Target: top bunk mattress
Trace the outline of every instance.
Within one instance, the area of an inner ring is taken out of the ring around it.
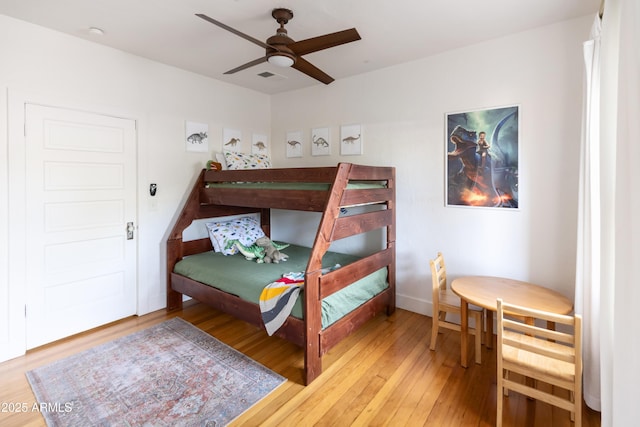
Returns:
[[[289,256],[288,261],[277,264],[261,264],[247,260],[240,254],[226,256],[221,253],[212,251],[185,257],[175,265],[174,272],[189,278],[237,296],[252,303],[259,304],[260,294],[265,286],[279,279],[285,274],[293,272],[305,272],[311,249],[303,246],[291,245],[281,251]],[[388,287],[387,268],[383,268],[322,299],[322,327],[326,328]],[[357,260],[357,256],[332,252],[327,252],[323,258],[322,268],[329,268],[339,264],[344,266]],[[303,291],[296,302],[291,313],[294,317],[303,318]]]
[[[327,183],[303,182],[208,182],[206,185],[207,188],[223,188],[246,189],[281,190],[312,190],[329,191],[331,184]],[[347,185],[347,189],[371,189],[386,188],[386,185],[378,182],[361,182],[349,182]]]

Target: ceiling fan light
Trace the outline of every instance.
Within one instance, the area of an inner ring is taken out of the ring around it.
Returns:
[[[294,61],[291,57],[283,55],[272,55],[268,57],[268,61],[269,63],[279,67],[289,67],[293,65]]]

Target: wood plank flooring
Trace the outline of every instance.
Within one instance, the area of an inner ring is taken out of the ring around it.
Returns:
[[[482,348],[482,364],[463,368],[459,364],[460,337],[458,332],[446,331],[440,334],[436,352],[428,349],[432,319],[400,309],[392,317],[378,316],[326,354],[323,359],[324,373],[306,388],[302,384],[303,351],[280,338],[269,337],[259,329],[198,303],[187,303],[182,311],[167,313],[163,310],[139,317],[133,317],[29,351],[26,355],[0,364],[0,426],[45,426],[41,413],[30,411],[35,400],[25,376],[27,371],[116,338],[143,329],[172,317],[179,316],[264,365],[286,377],[290,380],[233,422],[233,426],[311,426],[420,426],[495,426],[496,410],[496,376],[495,349]],[[568,412],[512,393],[504,400],[505,426],[572,426]],[[583,405],[583,426],[600,426],[600,414]],[[24,404],[29,410],[25,412],[9,411],[11,404]]]

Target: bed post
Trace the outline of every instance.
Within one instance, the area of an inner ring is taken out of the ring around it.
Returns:
[[[347,185],[352,164],[346,163],[340,163],[337,168],[335,178],[330,190],[330,195],[325,209],[322,216],[310,256],[305,276],[304,308],[306,328],[305,333],[305,385],[310,384],[322,371],[320,336],[322,330],[320,284],[322,264],[322,258],[330,246],[332,233],[340,211],[340,203]]]
[[[175,265],[182,257],[182,238],[178,239],[169,239],[167,242],[167,276],[166,297],[167,311],[182,309],[183,298],[181,293],[174,291],[171,284],[173,269]]]
[[[203,169],[196,180],[187,199],[184,204],[180,213],[172,228],[171,232],[167,241],[167,253],[166,302],[168,311],[182,308],[182,294],[173,290],[171,283],[171,277],[175,265],[183,256],[182,234],[185,228],[190,225],[194,218],[196,218],[200,207],[200,190],[204,185],[204,176],[205,170]]]
[[[305,278],[305,301],[308,305],[305,314],[305,320],[306,328],[305,332],[304,377],[305,385],[308,385],[322,373],[322,364],[320,344],[320,332],[322,328],[322,323],[320,305],[320,294],[319,290],[321,273],[319,270],[307,274]]]
[[[387,182],[387,187],[393,190],[392,193],[392,198],[387,203],[387,209],[390,209],[392,213],[392,218],[391,225],[387,226],[387,248],[390,248],[392,252],[392,261],[388,267],[388,280],[391,290],[389,300],[389,304],[387,308],[387,315],[390,315],[394,313],[396,308],[396,244],[396,199],[395,176],[395,168],[392,168],[391,177]]]
[[[263,208],[261,209],[260,210],[260,217],[261,227],[264,233],[269,237],[271,237],[270,226],[271,228],[271,223],[270,219],[271,209],[267,208]]]

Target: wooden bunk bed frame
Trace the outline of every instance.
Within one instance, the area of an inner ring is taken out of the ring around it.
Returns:
[[[181,309],[184,294],[254,325],[264,328],[259,306],[228,293],[172,272],[174,267],[183,257],[212,250],[210,238],[182,241],[183,231],[195,220],[242,214],[259,213],[262,229],[270,237],[270,212],[271,208],[317,212],[323,212],[305,273],[304,320],[291,316],[275,334],[304,348],[304,382],[309,385],[322,371],[322,355],[365,322],[384,311],[389,315],[395,311],[395,278],[396,274],[395,237],[395,168],[357,165],[349,163],[341,163],[334,167],[326,167],[220,171],[202,170],[168,238],[167,245],[167,310]],[[386,266],[389,287],[353,311],[323,330],[321,323],[321,300],[357,280]],[[386,227],[386,243],[381,250],[334,271],[322,275],[322,258],[332,241]],[[217,188],[206,188],[209,182],[291,182],[330,183],[329,190],[308,190]],[[387,208],[348,216],[339,216],[341,208],[365,204],[380,204]],[[386,184],[383,188],[347,189],[348,181],[377,181]]]

